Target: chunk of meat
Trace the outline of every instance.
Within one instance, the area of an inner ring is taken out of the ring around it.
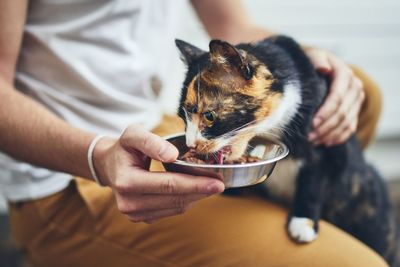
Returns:
[[[251,156],[245,155],[235,160],[224,160],[223,154],[222,152],[218,152],[216,157],[208,155],[203,155],[197,154],[195,150],[190,150],[183,155],[178,159],[185,161],[186,162],[200,164],[241,164],[257,162],[261,160],[260,158]]]

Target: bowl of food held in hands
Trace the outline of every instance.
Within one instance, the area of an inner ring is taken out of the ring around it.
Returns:
[[[175,146],[176,146],[179,152],[179,156],[176,161],[169,163],[163,163],[167,171],[183,173],[194,175],[214,177],[223,180],[226,188],[242,187],[257,184],[266,180],[272,173],[277,162],[287,156],[289,152],[285,144],[272,138],[260,137],[255,137],[249,141],[246,149],[243,155],[233,160],[228,158],[231,152],[231,148],[227,146],[216,152],[209,154],[200,154],[195,149],[187,147],[186,142],[185,133],[164,137]]]

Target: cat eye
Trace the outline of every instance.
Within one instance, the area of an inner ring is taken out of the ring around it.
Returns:
[[[209,111],[204,113],[203,112],[203,117],[207,127],[211,127],[214,123],[216,119],[216,113],[213,111]]]

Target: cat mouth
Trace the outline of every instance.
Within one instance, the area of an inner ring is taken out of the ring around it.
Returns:
[[[197,163],[216,164],[224,164],[224,163],[231,154],[232,153],[231,146],[224,146],[218,150],[210,153],[200,153],[193,148],[191,148],[180,157],[179,159],[189,162]]]
[[[223,164],[224,160],[232,153],[231,146],[225,146],[223,147],[219,150],[217,152],[217,163],[219,164]]]

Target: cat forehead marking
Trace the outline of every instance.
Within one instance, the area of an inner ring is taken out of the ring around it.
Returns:
[[[254,72],[254,76],[249,80],[244,79],[239,72],[232,70],[227,70],[224,68],[218,68],[218,66],[212,66],[208,69],[204,71],[201,76],[201,83],[205,85],[210,88],[216,88],[222,90],[226,92],[236,92],[258,98],[260,97],[264,97],[274,81],[272,75],[265,65],[256,65]]]
[[[196,105],[197,99],[197,90],[195,90],[194,85],[195,77],[189,84],[187,88],[186,99],[185,98],[185,103],[189,105]]]
[[[279,105],[282,101],[283,96],[282,93],[273,93],[269,95],[267,99],[264,100],[261,104],[260,108],[254,114],[257,120],[258,119],[259,120],[268,116],[277,109]]]

